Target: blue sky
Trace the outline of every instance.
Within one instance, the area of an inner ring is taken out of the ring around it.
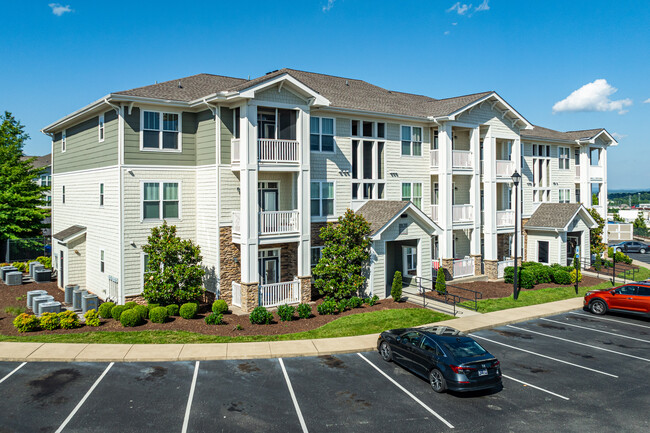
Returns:
[[[532,123],[559,130],[571,130],[604,127],[619,138],[620,145],[609,152],[609,189],[650,188],[647,126],[650,122],[650,5],[644,1],[548,1],[474,0],[470,3],[447,0],[411,1],[316,0],[290,1],[207,1],[105,2],[69,0],[62,3],[32,0],[3,3],[3,25],[0,29],[3,64],[0,68],[0,110],[10,110],[26,127],[32,138],[25,149],[28,154],[49,153],[50,139],[39,132],[42,127],[108,93],[203,72],[241,77],[253,77],[284,67],[362,79],[386,88],[441,98],[494,89]]]

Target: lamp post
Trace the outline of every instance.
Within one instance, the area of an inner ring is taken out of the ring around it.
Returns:
[[[514,267],[513,290],[513,296],[514,300],[518,300],[518,273],[517,269],[518,251],[517,226],[518,218],[518,187],[521,176],[516,170],[511,177],[514,185],[515,191],[515,204],[514,227]]]

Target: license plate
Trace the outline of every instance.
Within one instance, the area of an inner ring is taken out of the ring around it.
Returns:
[[[488,374],[488,373],[487,369],[482,369],[478,371],[478,375],[480,376],[484,376]]]

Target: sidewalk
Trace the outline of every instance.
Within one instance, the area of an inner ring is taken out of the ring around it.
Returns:
[[[377,334],[370,334],[361,336],[307,340],[240,343],[190,344],[87,344],[0,342],[0,361],[11,361],[28,362],[37,361],[116,362],[214,360],[235,359],[270,358],[328,355],[342,353],[351,353],[376,350]],[[583,297],[548,303],[462,317],[432,324],[452,327],[467,333],[561,313],[581,308],[583,304]]]

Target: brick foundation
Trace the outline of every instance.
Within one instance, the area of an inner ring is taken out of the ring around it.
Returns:
[[[471,256],[474,260],[474,275],[477,276],[482,275],[482,256],[480,255],[471,255]]]
[[[498,278],[498,267],[497,263],[499,263],[495,260],[484,260],[485,272],[489,280],[497,280]]]

